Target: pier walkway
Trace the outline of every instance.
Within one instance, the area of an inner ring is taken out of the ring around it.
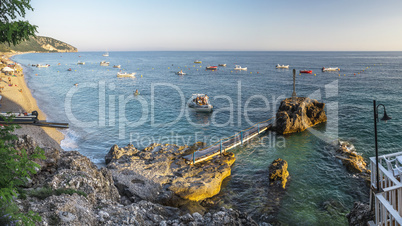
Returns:
[[[237,133],[230,137],[224,138],[209,146],[200,150],[196,151],[192,154],[184,156],[188,164],[194,164],[202,162],[207,160],[217,155],[222,153],[235,147],[243,144],[267,130],[272,127],[272,121],[273,117],[265,121],[260,122],[247,129],[241,131]]]

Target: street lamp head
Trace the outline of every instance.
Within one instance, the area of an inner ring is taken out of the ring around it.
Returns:
[[[384,108],[384,115],[382,119],[381,117],[381,120],[387,122],[387,120],[393,119],[392,118],[388,116],[385,110],[385,106]]]

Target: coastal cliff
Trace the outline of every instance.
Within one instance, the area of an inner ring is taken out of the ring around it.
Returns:
[[[298,97],[295,103],[292,102],[292,98],[288,98],[282,101],[279,107],[278,111],[276,115],[276,131],[280,134],[286,134],[304,131],[306,129],[322,122],[328,121],[324,109],[326,103],[321,103],[316,100],[311,99],[307,97]]]
[[[26,41],[24,41],[19,44],[10,46],[6,44],[0,44],[0,52],[78,52],[77,48],[64,42],[57,40],[53,38],[42,36],[35,36],[37,37],[33,37]]]

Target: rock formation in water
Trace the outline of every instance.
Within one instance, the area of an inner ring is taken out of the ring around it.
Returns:
[[[350,144],[350,143],[338,140],[329,146],[329,147],[334,154],[336,158],[340,159],[342,163],[350,173],[358,175],[360,178],[364,179],[367,185],[369,186],[370,184],[370,173],[371,173],[369,169],[367,169],[367,165],[362,156],[356,152],[354,145]]]
[[[26,199],[15,199],[17,204],[21,211],[27,211],[31,210],[39,214],[43,220],[36,225],[258,225],[246,214],[236,210],[222,208],[217,211],[210,211],[203,215],[197,212],[190,214],[185,212],[178,208],[158,204],[143,200],[133,203],[124,203],[116,187],[113,178],[117,175],[116,168],[112,174],[106,167],[99,169],[86,157],[75,151],[68,152],[51,148],[42,147],[45,151],[47,159],[39,161],[41,167],[25,189]],[[115,146],[109,156],[109,165],[119,161],[126,162],[128,157],[135,161],[140,158],[134,154],[138,151],[132,147],[125,148],[131,150],[131,156],[126,155]],[[155,157],[152,152],[172,151],[172,156],[181,152],[179,146],[169,146],[155,145],[144,151],[143,159],[149,157],[148,161]],[[15,144],[17,150],[24,148],[29,154],[37,146],[34,140],[28,136],[22,136]],[[142,165],[152,179],[156,181],[163,181],[161,174],[163,167],[177,167],[174,162],[169,166],[162,159],[156,157],[155,161],[160,160],[161,171],[155,170],[155,177],[150,176],[152,172],[145,169],[145,165]],[[224,172],[220,169],[225,167],[224,159],[233,163],[234,157],[230,155],[223,157],[223,161],[214,168],[210,166],[204,174],[212,176],[211,170]],[[189,172],[179,171],[183,176],[202,175],[203,168],[195,166],[193,170],[188,168]],[[188,185],[194,185],[196,179],[188,181],[178,179],[179,175],[171,175],[171,181],[177,180]],[[137,179],[133,178],[129,183],[142,184]],[[128,169],[121,168],[121,174],[127,173]],[[215,178],[203,178],[212,182]],[[150,195],[154,195],[153,190],[149,190]],[[148,187],[141,188],[144,193]],[[127,167],[135,162],[126,163]],[[149,168],[154,169],[155,165],[150,165]],[[219,178],[223,175],[214,174]],[[123,186],[117,182],[116,186]],[[198,184],[205,189],[205,185]],[[115,156],[119,156],[116,160]]]
[[[200,201],[218,194],[221,188],[222,181],[231,174],[231,165],[236,161],[233,153],[228,152],[214,158],[209,161],[193,165],[187,164],[182,156],[191,153],[191,147],[184,146],[153,144],[141,151],[130,145],[121,149],[116,145],[111,148],[105,159],[108,169],[112,172],[115,183],[121,194],[131,202],[137,202],[141,200],[145,200],[170,205],[179,202],[178,198],[196,201]]]
[[[274,160],[269,167],[269,176],[270,186],[276,186],[281,187],[284,189],[286,188],[287,180],[288,182],[289,173],[287,169],[288,167],[288,165],[286,161],[279,158],[279,159]]]
[[[297,97],[296,103],[292,103],[292,98],[288,98],[282,101],[279,107],[278,111],[276,115],[276,131],[280,134],[285,134],[304,131],[306,129],[322,122],[325,122],[327,119],[324,108],[325,104],[309,98],[303,97]]]
[[[346,215],[347,219],[348,219],[349,225],[358,226],[364,226],[368,225],[368,222],[374,220],[374,213],[371,209],[369,205],[370,204],[367,204],[359,202],[355,202],[354,205],[354,206],[350,213]]]

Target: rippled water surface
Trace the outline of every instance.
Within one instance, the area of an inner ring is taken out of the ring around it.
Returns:
[[[94,52],[74,53],[51,53],[18,55],[13,58],[25,67],[26,80],[41,109],[47,114],[49,121],[69,121],[71,128],[65,131],[66,138],[62,143],[64,150],[78,150],[100,165],[104,164],[104,156],[113,144],[124,146],[131,142],[137,147],[142,148],[153,142],[187,144],[197,141],[214,142],[220,138],[230,136],[254,123],[271,118],[275,113],[281,100],[292,95],[292,69],[275,69],[276,64],[289,64],[291,68],[313,70],[313,74],[297,74],[296,89],[298,96],[308,96],[324,101],[327,107],[328,122],[317,126],[313,130],[283,137],[271,133],[234,150],[237,160],[232,169],[232,176],[226,179],[216,205],[236,208],[248,212],[256,219],[271,219],[286,224],[323,224],[330,221],[334,224],[346,224],[345,212],[352,207],[354,201],[368,201],[368,191],[361,180],[346,171],[327,147],[329,142],[338,138],[353,143],[357,150],[366,158],[374,155],[373,126],[373,99],[387,106],[387,112],[393,119],[386,124],[380,123],[378,127],[380,154],[400,151],[401,139],[399,114],[402,110],[401,99],[401,52],[111,52],[109,57],[102,57],[102,53]],[[273,197],[269,197],[266,184],[268,166],[276,157],[287,160],[291,177],[288,188],[282,198],[281,205],[276,216],[265,216],[270,210]],[[184,106],[193,93],[207,93],[215,109],[213,114],[201,114],[190,111]],[[127,72],[136,72],[136,79],[116,78],[117,69],[111,67],[118,64]],[[320,72],[322,67],[340,67],[342,71],[326,73]],[[216,71],[206,71],[205,66],[227,63]],[[247,66],[247,71],[237,72],[233,70],[235,65]],[[50,68],[35,68],[28,64],[51,64]],[[98,64],[102,59],[110,62],[110,67],[102,67]],[[182,77],[174,74],[181,69],[188,74]],[[137,88],[141,94],[135,98],[132,94]],[[194,64],[194,60],[202,60],[202,64]],[[85,65],[77,65],[77,61],[85,61]]]

